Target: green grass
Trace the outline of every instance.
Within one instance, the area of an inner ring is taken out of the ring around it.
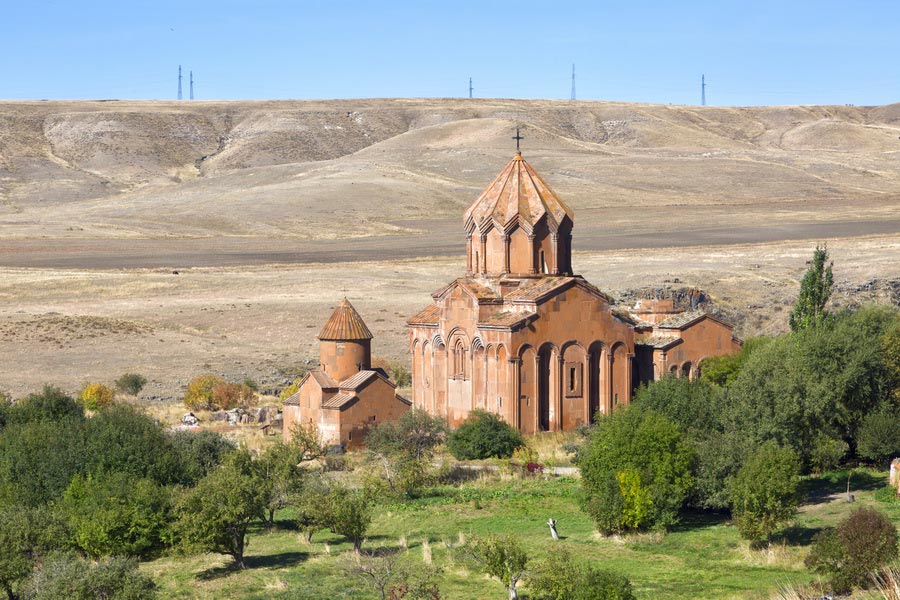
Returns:
[[[856,472],[852,486],[857,498],[854,504],[845,500],[846,472],[837,472],[803,482],[807,499],[792,527],[781,533],[769,549],[751,550],[724,517],[705,513],[686,513],[675,530],[662,534],[644,534],[623,539],[598,536],[590,520],[578,509],[579,483],[569,478],[470,482],[457,487],[439,487],[422,499],[379,506],[364,549],[399,548],[401,536],[406,538],[410,561],[423,561],[422,540],[429,540],[434,564],[442,569],[440,588],[444,598],[506,598],[502,584],[470,571],[453,559],[451,547],[480,534],[507,533],[519,535],[532,558],[541,559],[552,545],[546,522],[549,517],[557,519],[562,544],[582,559],[630,578],[640,599],[768,599],[780,584],[805,584],[815,578],[802,566],[811,537],[822,528],[833,524],[858,506],[876,505],[900,523],[900,504],[881,503],[874,498],[886,481],[873,472]],[[142,565],[142,569],[155,578],[165,598],[299,599],[304,598],[376,598],[376,593],[364,583],[341,569],[352,546],[339,536],[322,531],[308,545],[291,526],[289,510],[282,513],[279,530],[269,533],[255,531],[248,540],[248,569],[239,572],[228,569],[228,558],[212,555],[164,558]],[[527,596],[527,585],[519,589]]]

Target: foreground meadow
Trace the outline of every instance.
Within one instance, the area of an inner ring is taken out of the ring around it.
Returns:
[[[440,570],[438,582],[443,598],[505,598],[502,584],[470,569],[454,553],[471,538],[499,532],[519,536],[533,562],[542,560],[554,543],[566,546],[577,558],[629,577],[639,598],[694,599],[770,598],[784,585],[805,585],[817,578],[803,566],[812,536],[861,506],[875,505],[900,524],[900,505],[887,505],[875,499],[875,491],[883,487],[887,478],[874,471],[855,471],[851,484],[857,501],[850,503],[845,498],[847,471],[839,471],[803,481],[804,502],[793,526],[781,533],[768,548],[752,549],[724,516],[683,512],[680,524],[669,532],[606,537],[599,535],[590,519],[578,508],[579,480],[568,477],[531,477],[523,479],[497,472],[458,485],[430,488],[422,497],[405,502],[379,504],[363,549],[370,552],[393,551],[405,552],[416,565],[429,561]],[[157,583],[163,598],[379,598],[370,584],[355,573],[352,544],[340,536],[322,530],[308,544],[293,522],[291,510],[280,512],[274,532],[257,529],[249,536],[247,570],[230,569],[230,558],[212,554],[167,557],[143,564],[141,569]],[[552,542],[546,522],[549,517],[557,519],[561,540]],[[521,596],[527,597],[527,585],[522,585]]]

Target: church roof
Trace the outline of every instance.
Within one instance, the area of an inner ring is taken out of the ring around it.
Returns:
[[[339,409],[341,408],[350,402],[356,399],[356,395],[352,392],[341,391],[322,402],[322,408]]]
[[[640,338],[635,341],[636,345],[640,345],[654,348],[655,349],[665,349],[674,345],[682,341],[681,338],[675,336],[659,335],[653,335],[644,338]]]
[[[439,324],[441,313],[441,309],[439,305],[435,304],[431,304],[416,315],[407,320],[407,324],[414,325],[435,326]]]
[[[514,302],[532,302],[539,303],[576,284],[593,295],[610,302],[610,298],[597,288],[580,277],[562,276],[547,276],[524,283],[519,287],[507,294],[503,299]]]
[[[318,335],[318,340],[369,340],[373,337],[370,331],[359,314],[345,297],[335,310]]]
[[[555,232],[565,219],[573,221],[573,212],[537,174],[531,166],[518,153],[468,209],[463,217],[467,231],[478,229],[481,233],[486,233],[493,227],[508,233],[517,223],[527,231],[531,231],[542,218],[546,217],[548,227]]]
[[[339,386],[342,391],[357,391],[373,377],[379,376],[379,372],[372,370],[361,370],[355,374],[341,381]]]
[[[668,318],[656,324],[656,328],[663,329],[682,329],[708,315],[703,310],[697,310],[695,311],[687,311]]]
[[[531,318],[535,317],[537,313],[531,312],[512,311],[500,310],[478,321],[478,328],[484,327],[491,328],[495,327],[502,328],[511,328]]]

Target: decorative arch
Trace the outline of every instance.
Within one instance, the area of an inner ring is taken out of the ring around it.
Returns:
[[[683,377],[692,378],[692,365],[691,361],[687,361],[682,364],[680,371],[680,376]]]

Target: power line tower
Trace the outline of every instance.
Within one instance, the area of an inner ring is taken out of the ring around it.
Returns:
[[[702,106],[706,106],[706,91],[705,74],[701,76],[701,104]]]
[[[469,81],[469,88],[468,90],[469,94],[468,96],[470,99],[473,98],[473,86],[472,79],[470,76]]]
[[[177,98],[178,100],[182,100],[182,69],[181,65],[179,65],[178,72],[178,83]]]
[[[189,89],[189,96],[190,100],[194,100],[194,82],[192,73],[192,69],[189,73],[189,82],[190,80]]]
[[[576,100],[576,80],[575,69],[575,65],[573,62],[572,66],[571,83],[571,100]]]

